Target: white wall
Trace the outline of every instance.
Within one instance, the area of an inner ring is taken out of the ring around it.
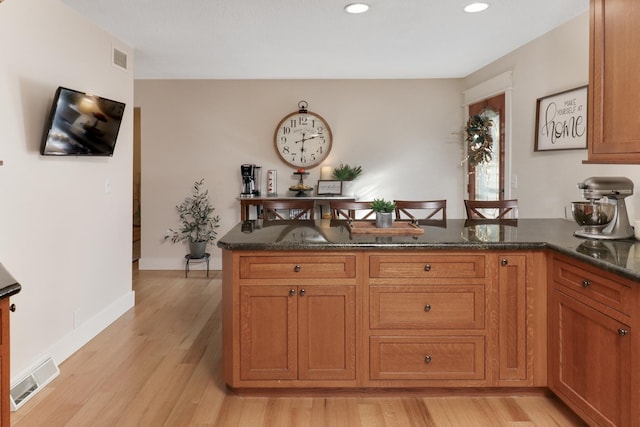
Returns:
[[[241,191],[240,164],[254,163],[262,166],[263,170],[278,169],[278,193],[292,195],[285,190],[296,181],[294,169],[280,160],[274,147],[273,137],[276,126],[284,116],[296,110],[299,100],[307,100],[310,110],[323,116],[331,126],[334,138],[332,151],[324,165],[337,166],[340,162],[362,165],[364,172],[356,181],[356,195],[361,199],[385,198],[448,199],[450,216],[462,215],[462,122],[461,81],[457,79],[443,80],[242,80],[135,80],[135,104],[141,107],[142,159],[142,248],[141,269],[181,269],[187,248],[162,242],[162,236],[167,228],[177,225],[175,206],[190,192],[194,180],[204,177],[217,213],[221,216],[220,236],[240,221],[240,205],[236,199]],[[310,170],[307,182],[315,187],[320,171],[320,166]],[[212,268],[220,268],[220,250],[214,247],[209,249],[214,259]]]
[[[588,84],[589,48],[589,29],[588,12],[576,18],[481,69],[464,79],[464,88],[468,89],[505,72],[512,71],[513,82],[512,99],[513,106],[512,115],[512,169],[518,180],[517,188],[511,190],[512,196],[520,201],[519,216],[524,217],[564,217],[564,207],[572,201],[582,200],[581,192],[575,187],[577,183],[591,176],[625,176],[634,181],[636,194],[640,192],[640,165],[586,165],[581,162],[587,158],[587,150],[534,152],[536,100],[541,97]],[[640,198],[637,194],[626,199],[630,220],[640,217]]]
[[[22,292],[12,298],[18,309],[11,316],[11,367],[13,383],[45,357],[51,355],[59,363],[134,304],[131,283],[133,75],[131,71],[124,71],[111,65],[111,50],[113,46],[129,54],[129,64],[133,63],[132,49],[97,28],[58,0],[9,0],[0,4],[0,146],[0,192],[2,203],[0,214],[0,261],[23,286]],[[45,121],[55,90],[59,85],[122,101],[128,104],[113,158],[42,157],[38,153]],[[106,195],[104,188],[106,179],[111,180],[112,192]]]

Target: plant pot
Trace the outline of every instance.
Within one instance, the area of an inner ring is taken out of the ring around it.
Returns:
[[[203,258],[206,252],[206,248],[207,242],[205,241],[199,241],[197,242],[190,242],[189,245],[191,258]]]
[[[341,194],[342,196],[355,197],[355,183],[352,179],[351,181],[342,181],[342,190]]]
[[[391,212],[376,212],[376,227],[379,228],[391,228],[392,226],[393,219],[392,217],[393,213]]]

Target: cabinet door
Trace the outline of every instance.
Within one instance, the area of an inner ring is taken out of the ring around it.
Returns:
[[[526,282],[527,256],[513,254],[498,257],[499,266],[498,273],[499,333],[499,381],[527,380],[527,335],[526,312],[527,308],[526,293]]]
[[[589,150],[589,162],[600,163],[640,163],[640,135],[637,131],[640,127],[640,97],[629,95],[640,91],[638,72],[640,65],[640,56],[637,47],[640,43],[640,28],[637,23],[640,18],[640,2],[631,0],[591,0],[590,67],[590,79],[588,112],[589,118],[588,142]]]
[[[629,327],[578,301],[554,289],[552,296],[550,327],[550,366],[549,387],[580,415],[592,424],[600,426],[630,426],[630,388],[631,362],[630,355],[631,343]]]
[[[355,298],[356,294],[354,286],[299,286],[298,290],[299,380],[355,380],[356,364],[356,309]]]
[[[296,287],[273,285],[265,285],[249,286],[240,286],[240,380],[281,380],[297,378],[297,291]]]

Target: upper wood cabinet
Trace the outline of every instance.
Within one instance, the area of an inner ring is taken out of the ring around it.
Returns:
[[[589,153],[587,163],[614,163],[635,164],[640,163],[640,98],[637,94],[640,89],[640,27],[637,23],[640,19],[640,3],[636,0],[590,0],[590,55],[588,117],[588,139]]]

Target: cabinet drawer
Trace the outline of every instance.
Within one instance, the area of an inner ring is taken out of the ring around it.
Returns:
[[[393,255],[389,256],[377,255],[370,257],[370,277],[379,278],[395,278],[399,277],[424,278],[466,278],[485,277],[485,260],[484,255],[434,255]]]
[[[484,358],[485,350],[484,337],[473,337],[464,336],[460,337],[370,337],[370,376],[372,380],[481,380],[485,378]]]
[[[370,291],[370,324],[372,329],[391,328],[470,328],[479,329],[484,327],[485,307],[485,294],[483,286],[443,285],[445,286],[371,286]]]
[[[630,287],[622,283],[582,268],[577,265],[570,264],[554,258],[553,267],[553,274],[556,285],[592,299],[625,314],[630,314],[631,292]]]
[[[257,279],[278,278],[282,279],[291,278],[295,279],[314,278],[355,278],[355,256],[351,255],[337,256],[331,256],[254,256],[240,257],[240,279]]]

